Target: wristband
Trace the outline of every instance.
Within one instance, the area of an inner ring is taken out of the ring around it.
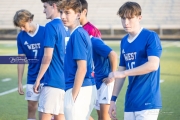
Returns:
[[[117,96],[112,96],[111,98],[111,102],[112,101],[116,102]]]

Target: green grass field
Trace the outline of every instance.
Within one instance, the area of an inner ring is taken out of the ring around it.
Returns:
[[[160,112],[158,120],[180,120],[180,103],[179,105],[180,99],[180,52],[180,42],[171,41],[169,42],[163,41],[162,44],[163,48],[163,52],[160,65],[161,65],[161,80],[163,81],[161,84],[161,88],[163,107]],[[16,91],[5,95],[1,95],[3,93],[12,89],[17,88],[17,65],[6,65],[0,64],[0,116],[0,120],[26,120],[27,112],[27,103],[24,99],[24,96],[20,96]],[[4,42],[0,41],[0,55],[15,55],[17,54],[16,43],[15,41],[8,41]],[[123,118],[124,98],[128,81],[126,80],[125,84],[118,98],[117,105],[117,116],[119,120],[123,120]],[[119,42],[117,41],[106,41],[106,43],[114,49],[117,53],[119,56]],[[97,115],[95,109],[92,113],[92,117],[96,120],[97,120]],[[27,67],[24,75],[23,84],[27,83],[26,82],[26,75]],[[9,81],[3,82],[4,79],[8,80],[9,78]]]

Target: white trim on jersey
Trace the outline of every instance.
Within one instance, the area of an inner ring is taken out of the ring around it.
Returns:
[[[83,27],[80,25],[76,27],[70,34],[70,35],[79,27]]]
[[[29,36],[34,37],[37,33],[39,29],[39,24],[35,25],[37,26],[36,29],[36,31],[32,34],[28,32],[27,33]]]
[[[141,27],[141,28],[136,36],[132,39],[130,40],[128,37],[128,42],[131,43],[134,41],[141,32],[143,29],[143,27]]]

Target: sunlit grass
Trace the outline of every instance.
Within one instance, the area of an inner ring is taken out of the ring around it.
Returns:
[[[160,66],[161,66],[161,80],[165,80],[164,81],[161,85],[161,91],[162,95],[163,107],[161,111],[160,110],[159,119],[157,120],[180,120],[180,103],[179,105],[180,97],[180,46],[179,48],[180,42],[172,43],[174,42],[162,42],[163,48],[163,54],[162,54]],[[21,96],[16,92],[1,96],[0,97],[0,120],[25,120],[27,115],[27,102],[24,100],[24,96]],[[17,65],[2,65],[1,63],[0,68],[0,93],[17,87]],[[119,120],[123,120],[124,99],[127,86],[128,82],[128,80],[126,80],[125,84],[119,96],[118,95],[117,108],[117,116]],[[13,55],[17,55],[17,50],[15,41],[11,43],[7,42],[5,43],[0,43],[0,55],[4,55],[8,54]],[[105,41],[105,43],[109,45],[113,50],[117,52],[117,53],[119,57],[119,41],[112,41],[114,42]],[[23,80],[23,84],[27,83],[26,82],[26,78],[27,64],[26,66],[26,70],[24,74]],[[95,110],[92,113],[92,117],[96,120],[97,120],[97,114]],[[5,78],[11,78],[12,80],[5,82],[1,81]]]

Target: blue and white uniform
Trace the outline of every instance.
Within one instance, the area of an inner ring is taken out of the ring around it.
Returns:
[[[87,72],[84,79],[82,86],[82,87],[87,86],[91,86],[95,85],[95,81],[93,77],[92,79],[91,73],[93,70],[93,66],[92,51],[92,47],[90,38],[86,31],[81,27],[78,27],[72,32],[66,47],[66,51],[64,67],[65,71],[64,70],[65,75],[66,85],[66,90],[67,90],[73,87],[74,83],[75,76],[77,68],[77,60],[86,60],[87,62]]]
[[[54,48],[52,59],[48,69],[47,70],[44,76],[44,86],[49,86],[62,89],[63,90],[65,90],[65,84],[64,73],[64,69],[63,64],[64,66],[65,47],[65,37],[69,36],[68,35],[67,32],[64,27],[62,21],[59,19],[57,18],[46,24],[45,28],[45,38],[44,47]]]
[[[34,34],[33,35],[24,31],[21,31],[18,35],[17,40],[18,54],[25,54],[28,60],[31,60],[36,59],[40,62],[34,63],[29,62],[28,68],[27,83],[28,84],[34,84],[38,74],[41,63],[42,58],[44,53],[44,36],[44,27],[42,26],[37,25],[37,28]],[[43,82],[43,80],[40,81]]]
[[[95,76],[95,80],[97,89],[99,89],[103,82],[104,81],[102,81],[105,77],[106,79],[111,71],[111,69],[110,62],[108,57],[109,53],[113,50],[111,48],[104,43],[101,39],[96,37],[92,37],[91,40],[93,48],[93,58],[94,64],[95,70],[94,68]]]
[[[24,31],[22,31],[18,34],[17,39],[18,54],[25,54],[27,58],[27,60],[29,60],[28,66],[27,79],[26,97],[26,100],[30,100],[37,101],[38,99],[39,94],[35,94],[33,91],[33,84],[35,83],[40,67],[42,59],[44,52],[44,34],[45,28],[42,26],[37,25],[36,32],[35,30],[34,34],[31,34]],[[43,77],[40,82],[43,83]]]
[[[90,38],[88,34],[82,27],[78,26],[72,32],[66,47],[65,61],[64,66],[65,72],[64,70],[65,75],[66,85],[66,91],[64,99],[64,107],[65,119],[68,120],[74,120],[72,119],[83,120],[89,118],[95,103],[97,91],[96,90],[95,82],[94,78],[92,78],[91,74],[93,67],[92,51],[92,47]],[[87,71],[83,82],[75,102],[74,101],[72,97],[72,89],[74,85],[75,80],[76,72],[78,68],[77,64],[77,60],[85,60],[87,63]]]
[[[60,18],[56,18],[46,24],[45,29],[45,34],[44,47],[47,48],[53,48],[53,50],[52,59],[48,68],[44,76],[44,86],[40,95],[38,110],[41,112],[53,114],[53,115],[64,114],[63,106],[64,104],[65,83],[64,74],[64,65],[65,45],[65,38],[68,37],[68,33],[65,28]]]
[[[94,68],[95,66],[94,73],[95,71],[94,78],[95,78],[96,86],[98,90],[97,94],[97,98],[96,102],[95,109],[100,110],[100,104],[110,104],[110,102],[114,85],[114,82],[112,82],[106,85],[107,84],[103,83],[103,79],[108,77],[109,73],[112,72],[111,67],[110,61],[108,57],[108,56],[112,50],[111,48],[104,43],[101,39],[96,37],[92,37],[91,39],[93,48],[93,54]]]
[[[133,76],[129,76],[129,83],[126,94],[125,103],[125,112],[129,112],[145,110],[150,109],[160,109],[162,106],[160,90],[160,68],[159,66],[158,70],[142,75]],[[128,35],[127,35],[122,39],[121,44],[120,51],[121,49],[120,61],[119,66],[122,66],[127,68],[125,69],[130,69],[135,68],[142,65],[148,61],[148,56],[156,56],[160,58],[162,51],[160,40],[157,34],[154,32],[143,28],[133,41],[129,41],[128,39]]]

